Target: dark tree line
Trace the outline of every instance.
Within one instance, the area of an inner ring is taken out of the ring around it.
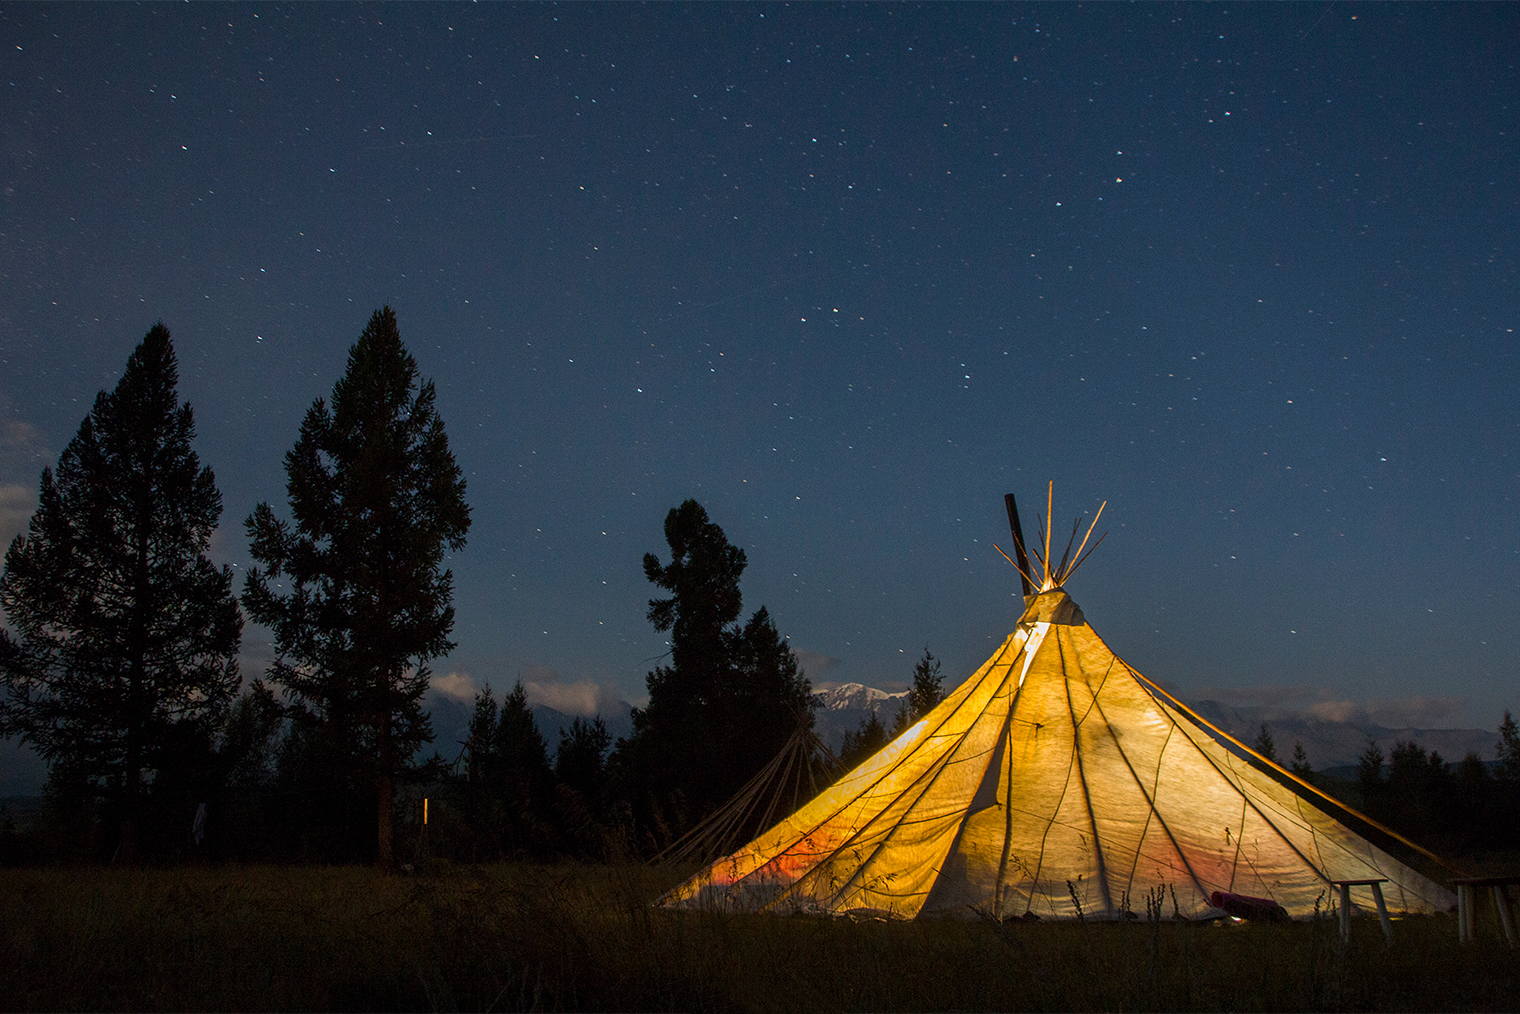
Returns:
[[[625,826],[616,819],[606,768],[612,740],[601,717],[577,718],[561,735],[552,753],[534,719],[520,681],[498,704],[488,686],[476,696],[459,769],[430,782],[440,804],[438,833],[430,846],[434,855],[479,861],[508,857],[549,858],[557,855],[600,860],[624,855],[628,844]]]
[[[49,762],[47,833],[55,854],[136,861],[204,854],[255,859],[372,860],[387,868],[420,849],[486,858],[505,855],[598,854],[657,847],[707,814],[770,759],[798,726],[812,724],[810,684],[763,606],[742,623],[739,578],[747,561],[694,500],[672,510],[664,526],[671,562],[645,556],[645,576],[669,595],[649,602],[649,620],[670,636],[670,661],[648,675],[649,705],[635,713],[632,736],[614,744],[601,718],[575,720],[552,752],[535,726],[520,683],[499,702],[487,691],[479,695],[459,761],[418,760],[434,735],[422,704],[432,662],[453,648],[452,578],[443,557],[463,547],[470,522],[464,479],[449,447],[433,388],[403,344],[391,309],[372,315],[329,398],[314,402],[285,461],[287,513],[261,502],[245,523],[254,561],[238,602],[228,568],[213,566],[206,552],[223,510],[213,473],[195,456],[192,407],[178,404],[176,359],[169,331],[157,324],[132,354],[117,388],[102,393],[54,468],[43,471],[37,512],[6,554],[0,599],[11,628],[0,631],[0,734],[21,737]],[[273,633],[276,661],[245,689],[237,667],[244,612]],[[429,833],[413,811],[430,802]]]
[[[811,685],[763,606],[741,624],[742,596],[738,585],[747,560],[695,500],[670,510],[663,527],[672,557],[665,565],[652,553],[644,558],[645,577],[669,596],[650,600],[647,616],[656,630],[670,633],[669,663],[648,673],[649,703],[634,712],[631,736],[614,743],[601,718],[575,719],[551,752],[535,726],[520,682],[498,705],[488,689],[477,696],[462,760],[463,780],[437,780],[432,787],[447,802],[448,838],[454,856],[473,858],[565,855],[601,859],[653,854],[712,812],[775,756],[799,726],[812,727]]]
[[[406,838],[399,852],[479,862],[504,857],[611,859],[652,854],[708,815],[776,754],[798,726],[812,725],[811,686],[763,606],[741,625],[742,597],[737,586],[746,560],[698,504],[690,500],[671,511],[665,526],[672,562],[662,566],[653,554],[645,560],[646,576],[670,596],[651,601],[648,616],[656,629],[671,632],[670,662],[649,673],[650,703],[635,713],[633,734],[615,743],[601,718],[576,718],[551,747],[537,728],[521,682],[499,699],[488,688],[476,695],[463,748],[455,765],[436,759],[412,772],[411,807],[399,833]],[[245,763],[246,770],[263,773],[271,794],[300,789],[290,778],[320,768],[308,762],[291,764],[291,750],[302,746],[303,726],[293,723],[271,763]],[[249,742],[271,744],[259,738],[258,709],[250,706],[243,724]],[[421,830],[420,798],[429,800],[427,832]],[[287,818],[285,854],[293,850]]]
[[[1371,738],[1358,760],[1355,778],[1339,778],[1311,769],[1301,742],[1296,744],[1286,767],[1293,775],[1352,806],[1373,819],[1439,854],[1470,855],[1510,849],[1520,826],[1520,728],[1507,710],[1498,731],[1494,762],[1489,762],[1472,752],[1455,764],[1411,741],[1398,741],[1387,754]],[[1264,723],[1252,748],[1269,760],[1277,761],[1276,744]]]
[[[632,734],[614,744],[602,719],[577,719],[551,748],[538,730],[520,683],[498,701],[488,689],[477,696],[459,759],[419,759],[434,735],[422,704],[432,663],[453,648],[452,578],[444,554],[462,548],[471,522],[464,480],[448,444],[433,388],[402,343],[393,312],[377,310],[353,347],[332,396],[313,403],[285,460],[288,516],[261,502],[245,523],[255,566],[242,588],[241,609],[273,632],[277,659],[245,689],[237,664],[243,619],[229,573],[206,555],[223,508],[213,473],[193,452],[194,413],[178,400],[176,358],[168,330],[157,324],[134,351],[115,390],[102,392],[54,467],[43,471],[31,525],[10,546],[0,578],[0,733],[31,743],[49,764],[45,834],[51,855],[137,861],[191,856],[397,863],[404,857],[435,855],[482,860],[506,856],[606,858],[656,852],[718,808],[813,720],[811,684],[764,606],[745,617],[739,583],[748,560],[694,499],[678,505],[664,520],[669,559],[645,555],[643,573],[662,594],[648,602],[647,619],[670,639],[666,662],[647,673],[648,704],[634,712]],[[1461,852],[1503,847],[1520,831],[1520,729],[1506,712],[1494,769],[1473,755],[1454,765],[1412,743],[1398,743],[1387,758],[1370,743],[1356,782],[1336,785],[1313,773],[1296,744],[1290,769],[1417,840]],[[944,697],[939,663],[926,649],[890,728],[874,713],[846,736],[842,761],[852,767],[928,714]],[[15,852],[15,833],[0,825],[0,859]],[[1263,725],[1255,749],[1275,760],[1276,745]]]
[[[262,503],[246,523],[257,568],[244,584],[243,607],[273,630],[279,658],[267,674],[284,701],[258,681],[240,698],[237,663],[242,620],[228,568],[215,569],[205,552],[222,510],[212,470],[201,467],[191,445],[195,428],[190,405],[178,405],[176,361],[169,331],[156,325],[133,353],[115,391],[102,392],[54,471],[43,471],[37,512],[7,553],[0,602],[18,634],[0,631],[0,731],[31,743],[49,763],[48,793],[60,813],[92,812],[121,859],[134,860],[144,817],[233,786],[294,789],[284,813],[346,830],[344,846],[355,845],[354,818],[368,811],[378,862],[390,866],[394,784],[431,733],[421,707],[430,661],[452,648],[452,577],[441,565],[445,550],[461,549],[469,523],[462,476],[450,452],[432,389],[401,342],[392,311],[376,311],[354,347],[330,402],[314,403],[286,460],[291,523]]]
[[[1437,751],[1427,751],[1414,742],[1397,742],[1387,755],[1371,740],[1359,759],[1355,785],[1327,786],[1355,799],[1369,816],[1438,852],[1469,853],[1511,849],[1520,829],[1520,729],[1507,710],[1498,732],[1494,765],[1471,753],[1455,764],[1448,763]]]

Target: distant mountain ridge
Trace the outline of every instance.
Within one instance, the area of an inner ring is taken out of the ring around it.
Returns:
[[[1301,743],[1311,768],[1317,771],[1350,766],[1355,767],[1370,741],[1375,742],[1387,758],[1397,742],[1413,742],[1428,751],[1438,752],[1446,762],[1458,762],[1471,752],[1487,763],[1495,760],[1498,731],[1478,729],[1453,729],[1389,728],[1373,723],[1339,722],[1307,717],[1268,717],[1265,708],[1227,704],[1205,699],[1188,704],[1204,719],[1248,745],[1254,746],[1264,723],[1272,737],[1278,760],[1285,765],[1291,760],[1295,744]]]
[[[1429,751],[1438,751],[1446,762],[1460,762],[1470,751],[1491,766],[1495,760],[1498,735],[1496,730],[1391,728],[1369,723],[1339,722],[1306,717],[1283,717],[1279,711],[1202,699],[1188,703],[1205,720],[1250,746],[1255,744],[1263,722],[1272,736],[1279,760],[1286,766],[1291,760],[1295,743],[1302,743],[1311,768],[1317,771],[1353,770],[1371,738],[1388,757],[1397,741],[1412,742]],[[857,683],[845,683],[816,692],[815,733],[832,749],[839,750],[846,730],[858,728],[872,710],[889,729],[908,691],[889,692]],[[425,697],[425,706],[432,716],[434,740],[419,752],[419,759],[436,752],[450,763],[460,756],[467,734],[472,702],[432,691]],[[10,740],[0,740],[0,748],[7,751],[0,766],[0,795],[31,798],[40,792],[47,771],[44,763],[33,752]],[[530,708],[552,759],[562,733],[578,717],[541,705]],[[614,741],[632,734],[631,703],[619,701],[614,712],[602,716]]]
[[[823,691],[815,691],[813,696],[818,705],[815,715],[814,733],[832,750],[837,751],[841,748],[845,732],[859,727],[873,711],[877,713],[880,721],[890,729],[897,713],[908,694],[907,690],[893,693],[866,686],[859,683],[844,683]]]
[[[1371,739],[1388,756],[1397,742],[1412,742],[1450,762],[1460,762],[1470,751],[1486,762],[1493,762],[1498,736],[1495,730],[1390,728],[1371,723],[1340,722],[1308,717],[1283,717],[1281,711],[1204,699],[1186,702],[1202,718],[1246,744],[1254,746],[1264,723],[1272,736],[1279,762],[1289,764],[1296,743],[1302,743],[1311,768],[1317,771],[1355,766]],[[815,692],[815,732],[832,750],[840,749],[846,731],[858,728],[873,710],[889,730],[909,691],[889,692],[852,681]],[[426,701],[433,717],[434,741],[425,752],[436,749],[447,761],[456,758],[467,736],[472,703],[433,692]],[[561,735],[577,717],[543,705],[530,707],[552,759]],[[614,741],[632,734],[631,703],[619,701],[615,713],[601,715]]]
[[[1249,746],[1254,746],[1264,723],[1273,739],[1277,757],[1286,766],[1291,760],[1295,744],[1301,742],[1310,765],[1316,771],[1356,765],[1370,738],[1388,756],[1397,742],[1414,742],[1428,751],[1436,751],[1448,762],[1461,761],[1470,751],[1486,762],[1494,760],[1498,732],[1479,729],[1449,729],[1389,728],[1371,723],[1339,722],[1307,717],[1286,717],[1259,707],[1231,705],[1210,699],[1187,702],[1200,717]],[[846,683],[813,694],[818,705],[814,730],[831,749],[840,749],[845,731],[858,728],[872,710],[889,729],[908,691],[891,693],[858,683]]]

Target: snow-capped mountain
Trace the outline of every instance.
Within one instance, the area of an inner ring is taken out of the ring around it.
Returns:
[[[880,721],[890,729],[898,711],[909,691],[891,693],[857,683],[846,683],[813,693],[819,705],[815,718],[815,732],[831,750],[839,750],[845,731],[858,728],[872,711],[876,712]]]
[[[907,691],[891,693],[857,683],[844,683],[827,690],[815,691],[814,696],[819,702],[819,710],[877,710],[883,703],[892,702],[894,707],[907,697]]]

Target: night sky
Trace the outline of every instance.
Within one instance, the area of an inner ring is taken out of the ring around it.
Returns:
[[[475,513],[467,549],[455,556],[458,649],[435,667],[445,692],[530,681],[536,700],[563,708],[644,698],[644,675],[668,647],[647,622],[643,553],[661,554],[665,512],[693,496],[746,554],[745,613],[765,604],[815,680],[901,688],[926,645],[958,683],[1008,634],[1020,609],[1001,496],[1017,493],[1030,531],[1053,480],[1058,532],[1105,502],[1106,541],[1068,586],[1099,633],[1135,668],[1177,691],[1402,725],[1491,727],[1520,702],[1520,396],[1520,115],[1520,6],[1332,5],[470,5],[8,5],[0,8],[0,503],[7,542],[33,511],[38,481],[155,320],[172,329],[202,460],[215,470],[226,508],[213,555],[241,571],[250,564],[242,522],[261,499],[286,517],[283,459],[312,400],[329,393],[371,311],[388,303],[437,398]],[[258,676],[270,653],[266,631],[246,629],[244,674]]]

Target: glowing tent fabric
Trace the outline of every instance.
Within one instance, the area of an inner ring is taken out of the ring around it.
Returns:
[[[845,914],[865,910],[909,919],[925,913],[986,913],[997,917],[1118,918],[1161,890],[1186,918],[1215,913],[1208,896],[1217,891],[1274,899],[1296,918],[1329,907],[1332,881],[1388,878],[1382,890],[1391,910],[1414,912],[1446,910],[1455,897],[1431,877],[1452,876],[1433,856],[1307,785],[1208,724],[1117,658],[1059,587],[1032,596],[1017,629],[982,667],[925,718],[788,818],[671,891],[662,901],[668,906]],[[1372,905],[1370,889],[1352,888],[1357,904]]]

